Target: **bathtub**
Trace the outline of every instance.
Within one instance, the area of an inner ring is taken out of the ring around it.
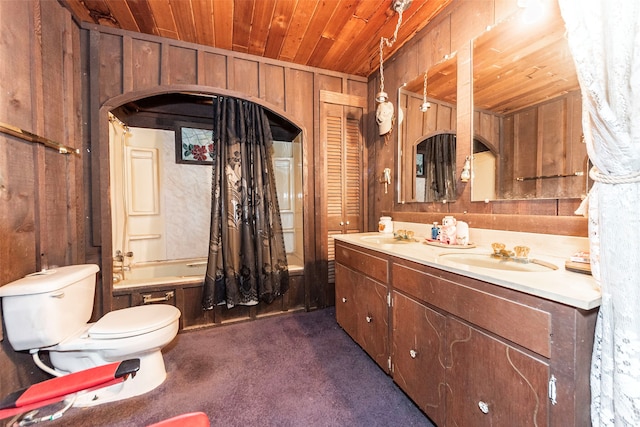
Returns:
[[[113,273],[113,285],[114,289],[178,283],[184,284],[193,283],[200,283],[204,281],[207,265],[207,257],[199,258],[134,263],[123,272],[121,272],[119,267],[114,266]],[[301,261],[296,255],[288,255],[289,269],[290,273],[294,273],[301,274],[304,269]]]
[[[203,281],[207,265],[207,257],[199,258],[133,263],[122,272],[118,266],[114,266],[113,273],[113,280],[114,288],[147,286],[161,284],[184,283],[197,283]]]

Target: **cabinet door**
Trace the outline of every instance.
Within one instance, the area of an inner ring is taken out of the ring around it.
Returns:
[[[389,308],[387,302],[387,287],[365,276],[360,275],[356,290],[358,325],[358,334],[356,340],[377,364],[388,373],[389,345],[388,346],[389,328]]]
[[[549,375],[549,367],[547,363],[531,356],[479,330],[452,318],[447,318],[447,360],[446,379],[448,385],[446,403],[447,425],[470,426],[532,426],[543,427],[549,425],[548,413],[549,407],[547,395]]]
[[[444,360],[445,329],[446,321],[444,316],[420,303],[397,292],[393,292],[393,298],[392,373],[394,380],[432,420],[437,425],[445,425],[444,420],[445,371]]]
[[[387,287],[380,283],[360,273],[350,269],[337,262],[335,266],[336,278],[335,294],[336,298],[336,318],[338,323],[374,360],[378,365],[388,373],[389,347],[388,343],[389,331],[389,310],[387,302]]]
[[[355,272],[336,262],[335,268],[336,280],[335,290],[336,310],[336,319],[338,323],[354,340],[358,334],[357,327],[357,323],[356,290],[356,284],[357,280]]]

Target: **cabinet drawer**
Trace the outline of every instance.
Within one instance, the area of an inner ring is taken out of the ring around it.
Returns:
[[[509,340],[548,358],[550,357],[551,337],[551,313],[480,290],[473,287],[455,283],[412,268],[394,263],[392,267],[393,287],[418,299],[443,310],[493,333]],[[474,280],[465,278],[466,283],[472,284]]]
[[[343,246],[338,242],[336,240],[335,253],[335,260],[356,270],[384,284],[388,284],[388,262],[386,259],[377,257],[372,255]]]

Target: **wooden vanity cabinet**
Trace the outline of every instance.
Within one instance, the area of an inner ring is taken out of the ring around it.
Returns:
[[[590,397],[589,380],[590,362],[597,309],[587,311],[471,278],[373,251],[362,250],[357,246],[337,241],[336,246],[341,273],[336,276],[336,290],[341,289],[348,283],[368,283],[365,279],[372,271],[353,265],[355,252],[388,261],[388,288],[391,297],[389,338],[391,367],[390,374],[394,380],[437,426],[590,426]],[[340,307],[337,293],[336,312],[341,326],[353,308],[347,306]],[[363,292],[374,291],[374,286],[355,286]],[[362,296],[355,294],[356,304]],[[344,328],[357,341],[356,335]]]
[[[446,327],[448,344],[446,378],[447,383],[446,412],[447,425],[470,426],[536,426],[541,427],[549,425],[549,416],[548,381],[550,377],[548,363],[530,355],[463,322],[448,317]]]
[[[388,290],[388,261],[370,254],[336,245],[335,271],[336,283],[335,289],[337,322],[372,358],[385,372],[389,373],[389,319]]]
[[[444,397],[446,392],[445,371],[445,341],[446,317],[442,314],[413,299],[394,290],[393,294],[392,327],[392,347],[391,354],[393,378],[398,385],[429,417],[437,425],[445,425],[445,402]]]

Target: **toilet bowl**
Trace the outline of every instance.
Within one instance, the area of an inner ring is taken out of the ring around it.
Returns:
[[[80,407],[93,405],[140,395],[152,390],[164,382],[166,378],[166,371],[161,350],[177,336],[180,311],[172,305],[147,305],[118,310],[108,313],[97,322],[87,326],[57,345],[47,348],[51,364],[59,371],[70,373],[113,362],[134,358],[140,359],[140,369],[135,376],[127,381],[77,397],[74,406]]]
[[[180,312],[176,307],[163,304],[132,307],[109,312],[95,323],[86,323],[91,315],[96,274],[98,270],[97,265],[86,265],[62,267],[33,274],[4,286],[0,287],[7,337],[15,351],[29,350],[38,366],[55,375],[62,375],[113,362],[136,358],[140,359],[140,369],[135,376],[127,381],[109,387],[77,395],[74,406],[85,407],[132,397],[151,391],[166,379],[166,371],[161,350],[177,336]],[[48,351],[53,370],[45,366],[37,356],[40,351]]]

